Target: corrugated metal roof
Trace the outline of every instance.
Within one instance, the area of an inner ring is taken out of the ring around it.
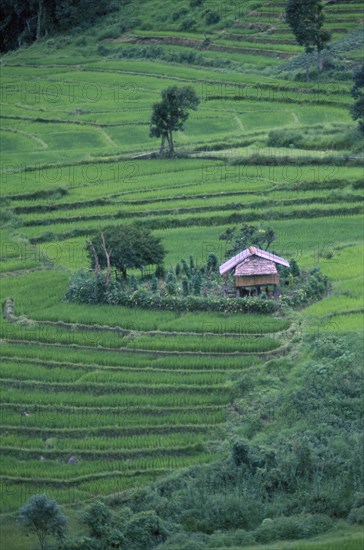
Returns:
[[[234,275],[237,276],[267,275],[268,274],[277,274],[276,264],[273,261],[267,260],[256,255],[254,255],[247,258],[241,263],[236,267]]]
[[[275,263],[289,267],[289,262],[286,260],[270,252],[262,250],[258,248],[251,246],[238,254],[220,266],[219,269],[221,275],[228,272],[241,263],[247,258],[254,255],[266,259]]]

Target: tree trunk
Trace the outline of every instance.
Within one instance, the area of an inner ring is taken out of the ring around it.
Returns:
[[[164,155],[165,145],[165,136],[166,135],[162,134],[161,144],[159,154],[162,157]]]
[[[309,74],[310,62],[310,58],[308,54],[305,55],[307,55],[306,72],[306,81],[309,81]]]
[[[320,49],[318,49],[317,52],[317,63],[318,71],[319,75],[322,71],[323,69],[323,51]]]
[[[38,8],[37,19],[37,23],[36,40],[39,40],[41,36],[42,17],[43,15],[43,0],[38,0]]]
[[[95,248],[92,242],[93,241],[88,241],[88,243],[94,255],[95,263],[95,267],[94,269],[96,274],[98,275],[100,272],[100,266],[98,256]]]
[[[170,130],[169,133],[168,142],[169,140],[169,156],[174,156],[174,148],[173,137],[172,130]]]
[[[38,536],[39,541],[40,545],[40,549],[42,550],[46,550],[46,535],[43,533],[39,533]]]
[[[106,287],[108,288],[110,283],[111,273],[111,267],[110,256],[110,252],[107,250],[105,241],[104,234],[105,233],[101,232],[102,246],[106,257],[107,263],[107,268],[106,283]]]

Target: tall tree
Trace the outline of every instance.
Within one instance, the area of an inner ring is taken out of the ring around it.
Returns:
[[[307,53],[317,49],[317,64],[319,74],[323,68],[323,62],[322,51],[330,40],[331,36],[329,31],[323,29],[324,19],[324,6],[322,0],[288,0],[286,7],[286,21],[291,28],[298,44],[304,46]]]
[[[354,120],[359,120],[359,124],[358,126],[360,131],[364,136],[364,63],[354,74],[354,85],[351,91],[352,96],[356,100],[351,107],[351,113]]]
[[[31,497],[25,506],[20,509],[19,522],[21,528],[26,535],[31,534],[35,534],[38,538],[41,550],[46,550],[46,540],[48,536],[54,536],[62,540],[66,531],[68,521],[66,517],[61,511],[56,501],[51,500],[45,495],[36,494]]]
[[[86,248],[92,268],[97,272],[101,269],[107,268],[107,280],[110,280],[111,267],[121,272],[124,279],[126,278],[128,269],[137,268],[143,272],[144,267],[148,265],[156,265],[163,262],[165,251],[160,238],[153,236],[148,229],[134,225],[109,227],[100,232],[87,242]]]
[[[102,16],[110,12],[115,11],[132,2],[132,0],[80,0],[1,0],[0,5],[0,51],[6,51],[17,48],[41,38],[51,32],[67,30],[71,28],[93,24]]]
[[[174,156],[174,150],[173,132],[183,130],[183,126],[189,115],[189,110],[197,110],[199,103],[199,99],[194,90],[191,86],[179,87],[173,86],[162,91],[162,100],[154,105],[150,125],[150,137],[161,137],[160,156],[164,155],[166,140],[168,143],[168,156]]]
[[[251,246],[256,246],[256,247],[268,250],[270,246],[276,237],[274,231],[271,227],[264,229],[259,226],[244,224],[237,232],[235,228],[229,228],[223,232],[218,239],[227,241],[227,243],[232,247],[226,251],[225,256],[229,258],[234,255]]]

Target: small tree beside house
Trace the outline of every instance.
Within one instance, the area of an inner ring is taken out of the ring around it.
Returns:
[[[151,265],[157,265],[163,262],[165,251],[160,238],[153,236],[150,230],[136,225],[126,225],[106,228],[95,235],[87,242],[86,250],[90,260],[91,268],[98,274],[101,270],[106,268],[107,271],[106,280],[107,285],[110,281],[112,267],[126,281],[128,269],[140,269],[142,276],[146,266]]]

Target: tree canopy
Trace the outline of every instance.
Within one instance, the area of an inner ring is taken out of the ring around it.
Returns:
[[[173,157],[174,151],[173,131],[183,131],[183,126],[189,115],[189,110],[197,110],[199,103],[199,99],[194,90],[191,86],[180,87],[172,86],[162,91],[162,100],[154,104],[150,125],[150,137],[156,137],[161,138],[160,156],[164,154],[166,140],[168,143],[168,155]]]
[[[321,72],[323,67],[322,51],[329,41],[331,36],[329,31],[323,29],[324,19],[324,6],[322,0],[288,0],[286,7],[286,21],[291,28],[298,44],[304,46],[307,53],[317,49],[317,57],[318,71]]]
[[[31,497],[24,507],[20,508],[19,523],[22,530],[26,535],[31,534],[35,534],[38,538],[41,550],[46,550],[46,540],[48,536],[54,536],[60,539],[64,538],[68,522],[66,517],[61,511],[56,501],[51,500],[45,495],[36,494]]]
[[[72,27],[95,23],[98,17],[120,8],[120,0],[63,0],[59,2],[55,0],[2,0],[0,4],[0,51],[5,51],[17,48],[34,41],[54,31],[65,31]],[[129,0],[121,0],[121,4],[127,4]]]
[[[163,262],[165,251],[160,238],[156,237],[151,234],[150,230],[136,225],[127,225],[106,228],[98,233],[87,242],[87,253],[91,263],[91,267],[97,271],[107,267],[109,274],[111,267],[115,268],[122,273],[125,279],[127,274],[127,269],[134,268],[143,270],[145,266],[153,264],[159,264]]]
[[[274,231],[271,227],[264,229],[259,226],[245,224],[237,231],[235,227],[226,229],[219,237],[220,240],[225,240],[231,247],[226,251],[225,256],[229,258],[234,255],[251,246],[255,246],[262,249],[269,249],[269,247],[276,237]]]
[[[364,63],[362,67],[357,70],[354,75],[354,85],[351,91],[352,96],[356,100],[351,107],[351,113],[354,120],[359,120],[359,128],[360,132],[364,135]]]

